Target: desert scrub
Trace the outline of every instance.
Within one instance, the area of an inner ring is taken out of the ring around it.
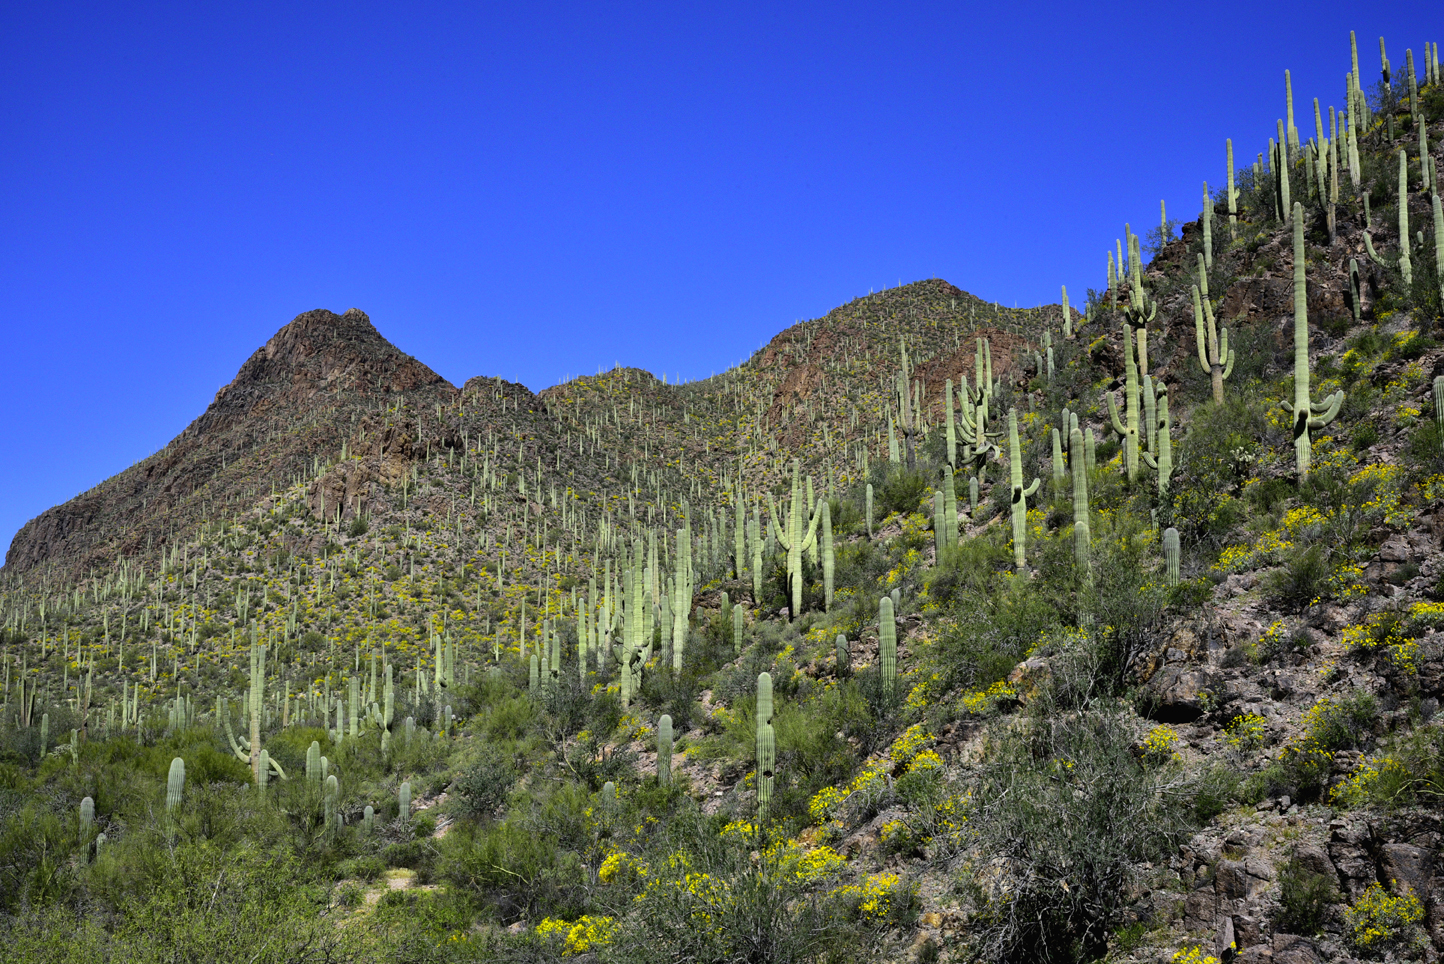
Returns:
[[[1424,917],[1424,910],[1419,900],[1411,893],[1392,894],[1375,881],[1345,913],[1346,937],[1355,950],[1369,956],[1383,956],[1388,953],[1411,956],[1421,953],[1427,945],[1428,938],[1420,924]]]
[[[1371,694],[1358,693],[1347,699],[1323,696],[1301,718],[1301,732],[1283,746],[1278,758],[1286,776],[1300,792],[1316,792],[1328,778],[1334,751],[1355,747],[1371,731],[1377,715],[1377,705]]]
[[[1336,785],[1330,792],[1330,801],[1339,807],[1353,807],[1371,803],[1394,805],[1409,790],[1414,778],[1409,769],[1402,760],[1389,753],[1379,757],[1362,762],[1349,777]]]
[[[1171,725],[1162,724],[1151,729],[1141,741],[1140,750],[1141,756],[1150,763],[1157,764],[1181,760],[1180,756],[1175,749],[1179,738],[1177,732]]]
[[[1016,688],[1006,680],[998,680],[985,689],[977,690],[963,694],[959,701],[959,706],[964,712],[978,716],[988,715],[1017,700],[1018,696]]]
[[[544,918],[536,927],[535,931],[538,936],[548,940],[549,944],[558,945],[562,956],[571,956],[604,947],[609,943],[616,924],[614,917],[584,915],[570,923],[562,919]]]
[[[1170,959],[1173,964],[1220,964],[1220,959],[1204,951],[1202,947],[1196,945],[1189,948],[1180,949]]]
[[[1403,618],[1398,612],[1384,612],[1372,615],[1362,623],[1349,626],[1343,630],[1341,640],[1346,652],[1354,655],[1382,653],[1391,665],[1411,675],[1417,673],[1420,656],[1420,645],[1411,632],[1412,612]]]
[[[843,915],[877,926],[898,923],[916,901],[918,886],[894,872],[884,872],[869,876],[861,885],[846,885],[829,892],[827,897]]]
[[[1234,749],[1240,752],[1246,752],[1259,748],[1263,743],[1267,728],[1266,718],[1257,714],[1243,713],[1233,717],[1224,728],[1224,741]]]
[[[1082,955],[1101,956],[1118,924],[1142,862],[1156,860],[1173,848],[1188,826],[1189,782],[1176,765],[1146,766],[1135,754],[1134,725],[1130,716],[1110,708],[1058,714],[1041,708],[1016,725],[995,724],[974,792],[967,825],[975,835],[978,857],[973,866],[987,869],[964,880],[980,912],[975,930],[978,955],[989,961],[1025,959],[1037,947],[1073,947]]]

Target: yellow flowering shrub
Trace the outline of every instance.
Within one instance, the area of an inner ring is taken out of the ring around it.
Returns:
[[[1407,525],[1412,518],[1412,513],[1402,503],[1402,490],[1404,479],[1404,472],[1401,466],[1381,463],[1374,463],[1362,467],[1350,476],[1349,485],[1361,511],[1366,515],[1378,517],[1387,525],[1398,528]]]
[[[865,923],[877,925],[888,922],[896,911],[900,910],[908,904],[916,893],[917,885],[903,881],[895,871],[870,875],[862,885],[850,884],[835,889],[827,895],[829,899],[837,901],[849,914]]]
[[[1142,742],[1141,748],[1144,758],[1154,762],[1164,762],[1180,758],[1174,749],[1178,741],[1178,734],[1172,726],[1167,724],[1162,724],[1151,729]]]
[[[975,715],[984,715],[998,708],[1001,703],[1017,699],[1017,690],[1004,679],[993,683],[988,689],[974,691],[964,694],[960,700],[962,709]]]
[[[562,919],[544,918],[535,929],[538,935],[544,937],[562,937],[562,956],[571,956],[607,946],[616,927],[614,917],[584,915],[571,924]]]
[[[1427,936],[1419,925],[1425,915],[1419,899],[1407,892],[1396,897],[1375,881],[1345,913],[1346,936],[1356,950],[1370,954],[1381,954],[1388,950],[1407,955],[1420,953],[1427,945]]]
[[[646,877],[649,872],[645,864],[629,854],[621,851],[617,851],[607,855],[598,870],[598,878],[602,884],[607,885],[618,882]]]
[[[912,760],[908,768],[908,773],[927,773],[939,771],[943,768],[943,762],[939,754],[935,750],[929,749],[917,754]]]
[[[1171,957],[1172,964],[1220,964],[1219,958],[1205,952],[1200,945],[1195,947],[1181,949]]]
[[[725,825],[719,833],[721,839],[739,843],[747,843],[756,838],[757,826],[752,822],[740,820],[734,820]]]
[[[1247,751],[1261,746],[1266,732],[1267,722],[1263,716],[1251,713],[1245,713],[1234,716],[1225,727],[1224,734],[1225,741],[1236,750]]]
[[[822,878],[835,874],[845,866],[845,859],[829,847],[804,848],[797,840],[790,840],[769,846],[763,858],[774,863],[777,874],[803,884],[811,884]]]
[[[1363,623],[1349,626],[1343,630],[1341,641],[1346,651],[1352,653],[1370,653],[1383,651],[1393,665],[1406,672],[1417,673],[1420,652],[1418,642],[1408,632],[1403,620],[1395,613],[1375,613]]]
[[[1418,484],[1418,490],[1424,499],[1431,502],[1444,500],[1444,474],[1434,474]]]
[[[888,752],[888,756],[896,764],[905,766],[933,737],[927,730],[925,724],[918,723],[912,725],[893,743]]]
[[[1358,806],[1374,800],[1385,802],[1393,799],[1410,781],[1411,777],[1408,767],[1396,757],[1387,754],[1381,757],[1363,762],[1349,778],[1339,783],[1330,791],[1330,798],[1336,805],[1344,807]]]

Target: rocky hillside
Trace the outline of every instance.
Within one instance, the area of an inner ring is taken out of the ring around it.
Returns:
[[[361,312],[304,314],[278,333],[165,451],[26,526],[6,557],[0,725],[0,929],[16,954],[150,959],[483,961],[1274,961],[1435,960],[1444,948],[1444,725],[1444,346],[1444,218],[1437,193],[1444,91],[1433,55],[1421,81],[1390,70],[1366,92],[1359,74],[1331,126],[1289,133],[1262,163],[1227,172],[1195,222],[1119,238],[1104,287],[1066,307],[1003,310],[935,278],[867,296],[783,332],[738,368],[680,386],[625,368],[541,391],[481,376],[456,389],[382,340]]]

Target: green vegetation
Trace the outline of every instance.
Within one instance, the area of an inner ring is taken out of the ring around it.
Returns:
[[[1002,309],[935,280],[870,295],[789,330],[729,372],[682,386],[623,368],[532,394],[498,379],[473,379],[461,392],[359,394],[284,432],[272,425],[174,506],[174,525],[116,533],[103,560],[7,572],[0,593],[0,933],[18,958],[255,961],[852,961],[865,957],[1085,962],[1123,954],[1206,961],[1170,895],[1208,881],[1177,858],[1192,834],[1255,822],[1285,795],[1311,816],[1436,806],[1444,788],[1437,642],[1444,582],[1421,545],[1444,496],[1444,388],[1438,261],[1407,228],[1412,205],[1444,251],[1438,197],[1423,197],[1418,147],[1444,141],[1437,65],[1420,89],[1366,97],[1353,70],[1345,109],[1302,143],[1291,121],[1262,163],[1229,170],[1225,195],[1207,195],[1197,230],[1160,218],[1144,288],[1143,242],[1127,228],[1084,312]],[[1335,880],[1294,860],[1279,870],[1275,928],[1334,935],[1361,954],[1422,948],[1421,905],[1404,891],[1367,889],[1345,910]],[[1247,292],[1292,273],[1293,341]],[[266,460],[278,438],[304,461]]]

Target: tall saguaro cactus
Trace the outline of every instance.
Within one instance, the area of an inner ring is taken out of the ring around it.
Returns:
[[[1293,435],[1299,479],[1307,476],[1311,461],[1311,432],[1322,429],[1335,418],[1344,399],[1344,392],[1340,389],[1317,404],[1310,400],[1310,369],[1308,353],[1308,328],[1305,248],[1302,205],[1296,202],[1293,211],[1294,301],[1294,398],[1292,405],[1286,401],[1280,404],[1293,416]]]
[[[1158,444],[1156,457],[1145,452],[1142,457],[1150,468],[1156,472],[1159,496],[1163,497],[1167,496],[1173,466],[1171,436],[1171,419],[1169,413],[1166,386],[1161,381],[1157,399],[1158,420],[1157,425]]]
[[[1218,329],[1215,321],[1210,302],[1200,294],[1200,288],[1196,284],[1193,288],[1193,304],[1198,355],[1204,374],[1210,376],[1214,404],[1222,405],[1223,399],[1223,382],[1231,376],[1235,358],[1233,349],[1229,345],[1228,328]]]
[[[266,647],[258,643],[253,626],[250,653],[250,686],[248,706],[248,712],[250,719],[250,765],[254,782],[260,783],[260,759],[261,745],[260,732],[261,716],[264,710],[264,692]]]
[[[819,500],[817,508],[821,518],[819,540],[821,544],[821,561],[824,585],[824,609],[830,611],[834,593],[835,553],[829,500],[825,497]]]
[[[174,757],[170,766],[167,781],[166,809],[168,813],[173,813],[180,805],[183,799],[185,780],[185,763],[182,757]]]
[[[1408,207],[1408,188],[1407,155],[1402,148],[1398,155],[1398,228],[1400,249],[1399,260],[1399,268],[1403,282],[1406,287],[1412,285],[1412,264],[1410,254],[1410,237]]]
[[[673,746],[673,725],[671,715],[664,714],[658,719],[657,736],[657,769],[659,783],[665,786],[671,784],[671,762]]]
[[[1113,430],[1123,438],[1123,460],[1126,477],[1131,482],[1136,478],[1140,451],[1140,393],[1138,369],[1134,361],[1131,334],[1126,324],[1122,327],[1125,369],[1123,384],[1125,395],[1125,418],[1121,420],[1111,390],[1106,395]]]
[[[890,698],[895,694],[897,671],[897,647],[895,609],[893,599],[889,596],[882,596],[879,601],[879,659],[881,678],[884,693]]]
[[[1084,436],[1075,425],[1070,432],[1070,460],[1072,480],[1075,566],[1084,582],[1091,581],[1090,543],[1091,537],[1088,486],[1088,468],[1085,450]]]
[[[768,806],[770,805],[775,764],[775,736],[772,724],[773,716],[773,704],[772,681],[770,673],[764,672],[758,675],[755,710],[756,724],[756,781],[759,809],[759,824],[765,821]]]
[[[1177,528],[1169,527],[1163,532],[1162,542],[1166,566],[1166,575],[1167,583],[1170,587],[1177,586],[1180,580],[1180,537]]]
[[[787,552],[787,573],[791,591],[791,618],[796,619],[801,612],[803,585],[802,553],[814,544],[821,515],[816,509],[809,515],[800,479],[800,461],[794,458],[791,495],[787,509],[787,522],[785,526],[778,515],[775,499],[768,499],[775,531],[782,546]]]
[[[1016,409],[1009,409],[1009,439],[1012,531],[1015,567],[1020,571],[1025,568],[1026,521],[1027,501],[1038,489],[1040,482],[1036,477],[1025,489],[1023,482],[1023,467],[1017,427]]]

